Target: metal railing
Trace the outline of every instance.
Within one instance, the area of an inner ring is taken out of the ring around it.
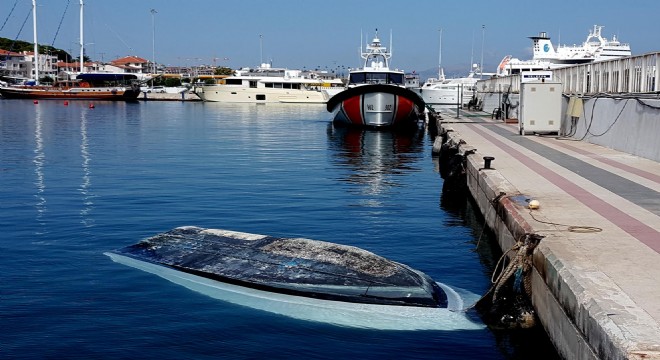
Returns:
[[[660,51],[647,54],[560,68],[551,70],[553,74],[553,79],[562,82],[563,92],[567,94],[596,94],[600,93],[619,94],[631,94],[654,93],[660,92]],[[518,93],[520,89],[520,74],[482,80],[477,83],[478,92],[509,92]]]

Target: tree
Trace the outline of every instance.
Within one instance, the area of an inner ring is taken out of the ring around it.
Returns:
[[[178,78],[167,78],[165,81],[165,86],[168,87],[176,87],[181,85],[181,80]]]
[[[39,80],[41,84],[51,84],[55,81],[54,80],[52,77],[48,76],[44,76]]]
[[[230,69],[232,68],[224,67],[217,67],[214,72],[214,75],[232,75],[234,74],[234,70]]]

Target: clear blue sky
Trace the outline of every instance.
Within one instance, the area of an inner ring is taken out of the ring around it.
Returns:
[[[85,0],[85,32],[86,54],[95,60],[108,60],[127,55],[134,55],[153,60],[152,45],[155,44],[155,58],[158,63],[173,65],[190,65],[213,64],[234,68],[259,65],[261,55],[259,34],[263,35],[263,58],[280,67],[297,68],[354,67],[359,65],[360,31],[372,37],[377,27],[384,43],[389,46],[389,35],[392,30],[394,51],[392,66],[409,71],[436,70],[438,62],[439,28],[443,28],[442,63],[449,73],[468,72],[472,52],[475,64],[480,62],[482,53],[482,25],[485,25],[483,48],[484,72],[493,71],[502,58],[508,54],[524,59],[531,57],[531,41],[527,37],[546,30],[556,46],[558,39],[563,44],[581,44],[594,24],[604,25],[603,35],[609,38],[616,34],[621,42],[630,42],[634,55],[660,50],[660,0],[571,0],[540,1],[518,0],[497,1],[487,0],[458,1],[432,0],[419,1],[325,0],[246,0],[236,1],[200,0]],[[79,22],[79,0],[38,0],[38,39],[41,44],[52,44],[59,22],[64,19],[53,46],[78,54]],[[7,21],[0,33],[0,37],[14,39],[31,9],[31,0],[0,0],[0,26]],[[30,17],[17,38],[32,42],[32,20]],[[156,9],[153,27],[151,9]],[[152,33],[155,28],[155,40],[152,44]],[[16,2],[12,15],[8,16]]]

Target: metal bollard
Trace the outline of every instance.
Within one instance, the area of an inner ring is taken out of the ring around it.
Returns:
[[[490,156],[485,156],[483,157],[484,161],[484,169],[491,169],[491,163],[494,159],[494,157]]]

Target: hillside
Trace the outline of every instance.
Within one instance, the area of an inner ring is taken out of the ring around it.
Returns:
[[[0,49],[15,52],[28,51],[33,52],[33,43],[19,40],[13,41],[15,40],[0,37]],[[73,59],[70,54],[63,50],[52,47],[48,45],[39,44],[39,53],[49,53],[57,56],[58,60],[65,61],[68,59]]]

